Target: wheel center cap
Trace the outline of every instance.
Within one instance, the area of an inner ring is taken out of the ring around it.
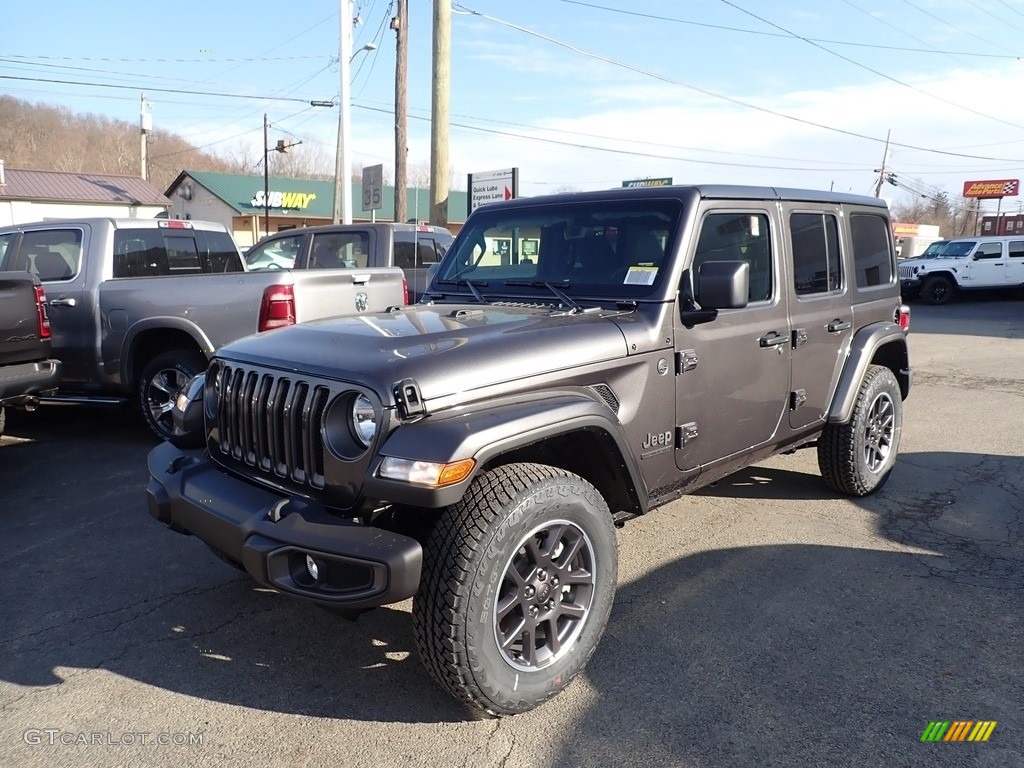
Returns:
[[[551,584],[546,582],[539,584],[536,588],[536,602],[541,603],[546,601],[552,590]]]

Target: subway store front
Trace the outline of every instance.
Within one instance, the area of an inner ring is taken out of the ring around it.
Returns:
[[[183,170],[164,193],[174,202],[168,213],[169,218],[212,221],[224,224],[232,234],[237,245],[243,250],[254,244],[264,235],[298,227],[333,223],[334,180],[271,177],[269,181],[269,196],[265,196],[263,175],[231,174]],[[374,212],[362,210],[362,184],[351,183],[353,222],[393,221],[394,203],[394,188],[386,185],[383,190],[382,208]],[[425,222],[429,217],[429,189],[410,189],[408,195],[408,220]],[[449,215],[456,213],[456,220],[449,219],[449,228],[454,234],[464,220],[465,192],[451,191],[449,201]],[[264,225],[265,205],[269,216],[269,228]]]

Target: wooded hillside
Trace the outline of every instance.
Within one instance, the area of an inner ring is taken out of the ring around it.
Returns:
[[[140,137],[138,124],[95,115],[76,113],[66,108],[28,102],[8,96],[0,96],[0,156],[9,168],[140,175]],[[156,129],[150,133],[148,141],[149,181],[163,192],[182,169],[238,173],[262,173],[262,154],[238,150],[231,154],[222,155],[196,149],[180,135]],[[333,154],[310,141],[285,154],[272,153],[271,170],[276,175],[333,178]]]

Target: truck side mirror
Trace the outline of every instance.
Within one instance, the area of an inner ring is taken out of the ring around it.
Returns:
[[[747,306],[749,293],[749,278],[750,268],[748,263],[743,261],[709,261],[698,266],[695,295],[697,302],[703,310],[738,309]]]

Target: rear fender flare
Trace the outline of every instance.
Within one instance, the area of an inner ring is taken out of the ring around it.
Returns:
[[[214,344],[200,326],[193,322],[184,318],[167,316],[147,318],[132,325],[126,333],[122,346],[122,352],[120,358],[120,370],[121,380],[128,389],[134,387],[134,368],[135,358],[138,353],[138,338],[148,331],[179,331],[189,336],[199,351],[209,360],[213,356],[215,349]]]
[[[905,332],[895,323],[885,322],[870,325],[860,330],[852,340],[827,419],[829,423],[847,423],[851,418],[861,384],[869,366],[881,357],[878,363],[891,368],[900,386],[902,398],[908,397],[911,384],[911,373]]]

